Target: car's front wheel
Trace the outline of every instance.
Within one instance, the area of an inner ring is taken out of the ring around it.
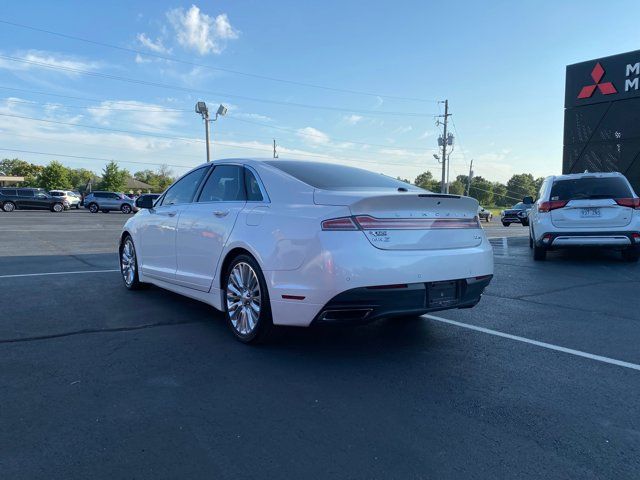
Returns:
[[[137,256],[135,247],[132,238],[127,235],[123,240],[120,247],[120,268],[125,287],[131,290],[136,290],[142,287],[143,284],[139,281]]]
[[[265,341],[273,331],[273,325],[268,290],[261,270],[255,259],[248,255],[238,255],[231,263],[226,270],[224,285],[224,311],[228,325],[238,340],[244,343],[260,343]]]
[[[51,210],[52,212],[59,213],[63,211],[64,209],[64,205],[61,203],[56,203],[52,205]]]
[[[510,223],[508,222],[502,222],[502,225],[505,227],[509,227],[510,225]]]
[[[9,201],[3,204],[3,211],[8,212],[13,212],[15,209],[16,208],[14,203]]]
[[[88,208],[91,213],[98,213],[99,209],[98,205],[94,203],[91,203]]]
[[[132,207],[128,204],[124,204],[121,206],[121,210],[123,214],[130,214],[132,211]]]

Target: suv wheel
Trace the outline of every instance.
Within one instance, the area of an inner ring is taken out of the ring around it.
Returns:
[[[132,212],[132,208],[128,203],[127,205],[126,203],[121,206],[121,210],[123,214],[129,214]]]
[[[539,261],[544,261],[546,258],[547,253],[547,249],[545,247],[534,244],[533,247],[534,260]]]
[[[255,259],[247,255],[238,255],[230,264],[225,274],[224,287],[224,312],[229,327],[239,341],[246,343],[260,343],[266,341],[273,329],[272,317],[267,286],[260,268]]]
[[[92,213],[98,213],[99,209],[98,205],[94,203],[91,203],[88,207],[89,211]]]
[[[9,202],[5,202],[3,206],[3,211],[7,212],[11,212],[15,210],[15,205],[13,202],[7,201]]]
[[[624,249],[622,252],[623,260],[627,261],[628,262],[638,262],[639,259],[640,261],[640,250],[636,247],[631,247]]]
[[[59,213],[63,211],[64,209],[64,205],[60,203],[56,203],[52,205],[51,210],[52,212]]]
[[[510,223],[508,222],[502,222],[502,225],[505,227],[509,227],[510,225]]]

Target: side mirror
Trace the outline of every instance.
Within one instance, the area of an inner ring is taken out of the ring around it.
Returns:
[[[527,196],[523,198],[523,203],[526,204],[530,205],[534,203],[534,201],[533,197],[529,196]]]
[[[154,199],[150,196],[146,195],[138,198],[135,202],[136,207],[146,209],[152,209],[154,205]]]

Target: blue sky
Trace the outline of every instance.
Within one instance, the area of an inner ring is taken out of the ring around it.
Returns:
[[[269,157],[273,138],[277,139],[280,157],[296,157],[345,163],[412,179],[427,168],[438,174],[434,156],[438,132],[434,116],[443,110],[437,100],[449,99],[457,139],[452,158],[452,175],[465,173],[473,157],[476,174],[505,182],[512,173],[531,172],[539,176],[557,173],[561,170],[564,74],[567,64],[640,48],[639,1],[522,2],[338,1],[309,2],[244,0],[196,2],[130,0],[103,2],[70,1],[6,2],[0,9],[1,20],[191,62],[178,63],[0,23],[0,148],[113,159],[133,171],[166,163],[177,173],[204,161],[203,124],[192,108],[197,100],[204,100],[213,108],[222,102],[229,107],[229,115],[215,123],[214,158],[246,156]],[[0,157],[20,157],[43,165],[56,157],[71,166],[82,166],[100,172],[104,161],[0,151]],[[290,83],[294,81],[353,92],[336,91]],[[283,82],[232,73],[228,70],[289,81]]]

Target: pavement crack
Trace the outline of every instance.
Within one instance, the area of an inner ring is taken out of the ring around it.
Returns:
[[[6,344],[28,342],[46,340],[86,334],[105,333],[126,332],[158,327],[191,324],[204,322],[206,320],[189,320],[191,321],[171,322],[164,322],[139,325],[127,327],[122,327],[99,329],[84,329],[54,334],[25,337],[5,339],[0,339],[0,344]]]

